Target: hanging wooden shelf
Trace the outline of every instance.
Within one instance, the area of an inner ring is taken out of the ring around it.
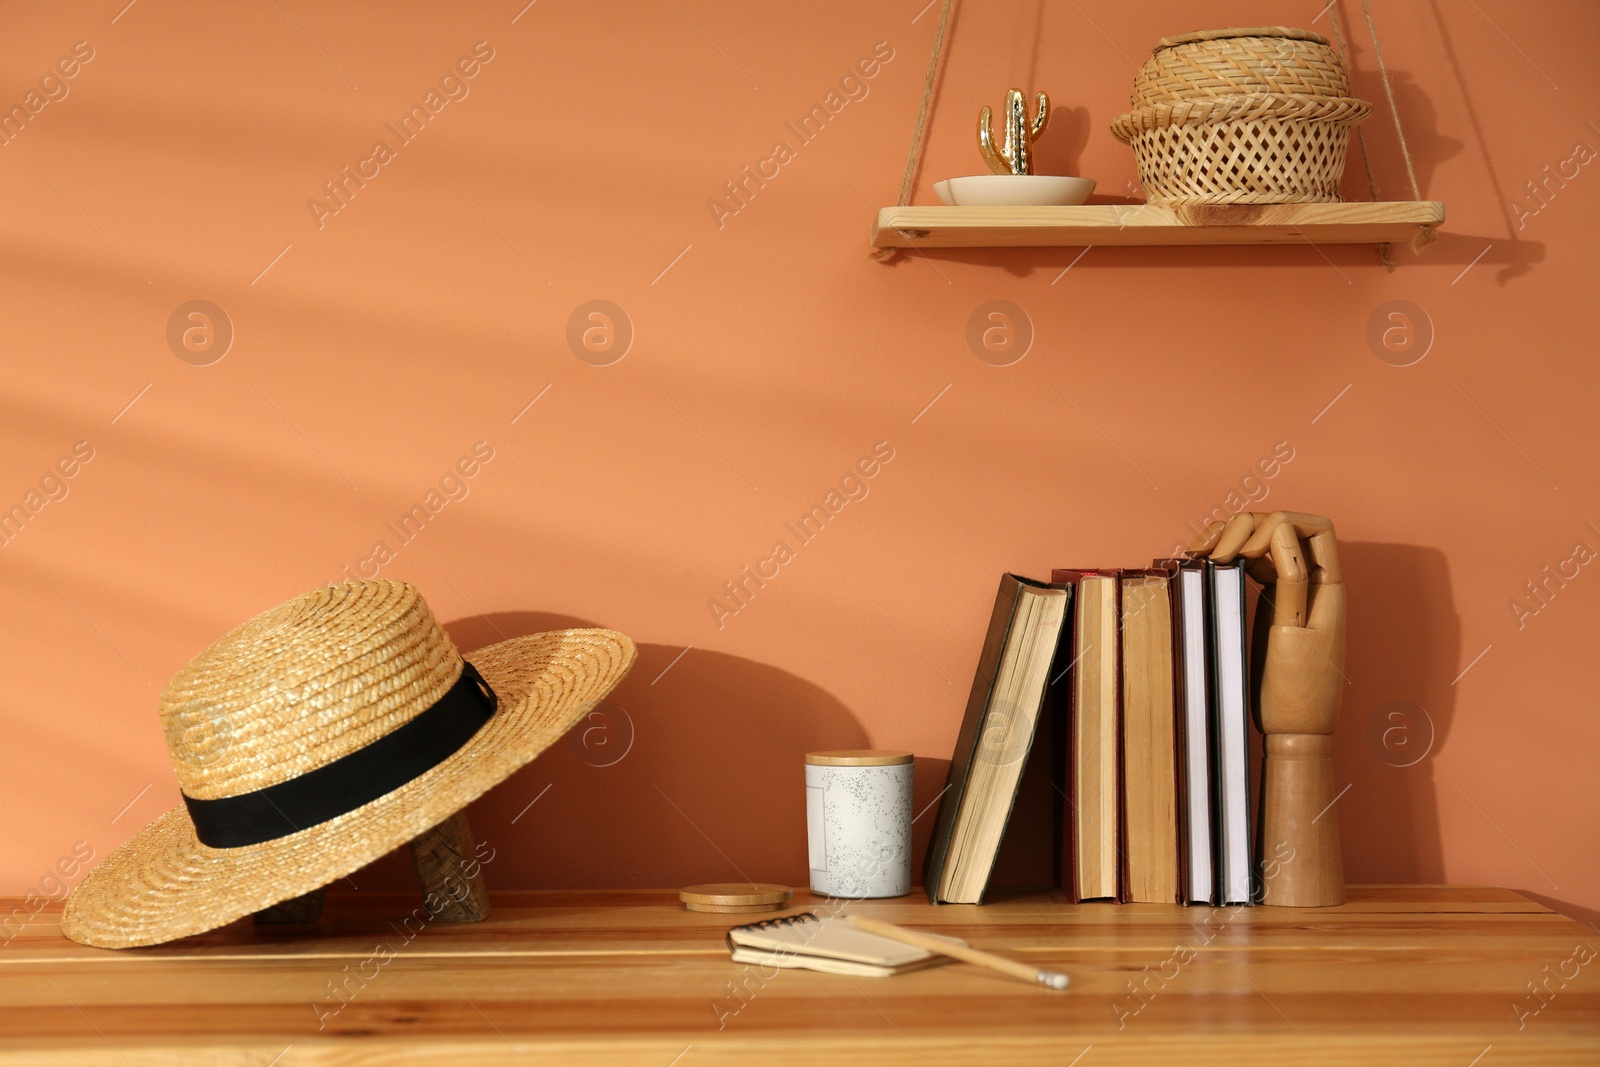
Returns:
[[[1425,245],[1445,216],[1443,203],[1431,201],[1168,207],[1144,204],[1121,204],[1062,207],[967,207],[909,206],[881,208],[872,228],[871,243],[880,248],[948,248],[1042,246],[1142,246],[1296,244],[1371,244],[1413,242]]]

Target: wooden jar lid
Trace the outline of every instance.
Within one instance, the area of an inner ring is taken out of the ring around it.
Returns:
[[[910,764],[915,761],[912,752],[899,750],[834,750],[820,752],[806,753],[805,760],[806,765],[823,766],[889,766]]]
[[[733,882],[695,885],[680,890],[680,900],[690,911],[725,913],[746,913],[776,911],[784,908],[792,897],[792,889],[788,886],[760,883]]]

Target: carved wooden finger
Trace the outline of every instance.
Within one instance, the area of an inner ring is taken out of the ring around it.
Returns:
[[[1334,643],[1342,666],[1342,662],[1346,621],[1345,587],[1341,584],[1312,584],[1310,588],[1310,597],[1307,610],[1306,629],[1328,632],[1334,636]]]
[[[1259,527],[1262,517],[1255,513],[1244,512],[1233,516],[1229,521],[1218,543],[1212,552],[1212,558],[1219,562],[1231,562],[1237,557]]]
[[[1295,512],[1278,511],[1265,515],[1255,514],[1254,532],[1248,541],[1239,550],[1239,554],[1252,558],[1259,557],[1268,551],[1277,528],[1286,524],[1292,527],[1298,539],[1307,539],[1319,533],[1333,533],[1333,524],[1327,517]]]
[[[282,901],[255,913],[252,921],[261,924],[312,923],[318,921],[323,913],[325,898],[325,888],[319,888],[301,896]]]
[[[1226,524],[1220,521],[1214,521],[1207,524],[1204,530],[1191,540],[1186,550],[1191,555],[1204,557],[1209,555],[1220,539]]]
[[[1305,563],[1305,551],[1293,526],[1286,523],[1277,526],[1273,529],[1270,542],[1271,559],[1280,581],[1303,582],[1308,579],[1308,570]]]
[[[1233,516],[1225,522],[1213,522],[1191,545],[1190,552],[1197,555],[1207,556],[1219,563],[1232,562],[1241,548],[1250,538],[1259,517],[1254,513],[1242,512]]]
[[[1280,524],[1273,530],[1271,542],[1271,557],[1276,576],[1274,603],[1274,625],[1299,627],[1305,625],[1307,597],[1307,572],[1301,546],[1293,527],[1288,524]]]
[[[1258,583],[1264,587],[1270,587],[1277,582],[1277,573],[1270,559],[1263,557],[1258,559],[1248,561],[1246,565],[1246,573]]]
[[[1248,512],[1234,514],[1226,523],[1215,525],[1215,533],[1204,553],[1216,563],[1229,563],[1242,557],[1246,560],[1265,558],[1266,552],[1245,552],[1246,548],[1260,536],[1262,524],[1267,519],[1266,515]]]
[[[1336,538],[1332,529],[1312,535],[1308,542],[1310,554],[1315,565],[1311,580],[1317,584],[1340,584],[1342,580],[1342,573],[1339,562]]]
[[[409,842],[413,861],[428,913],[436,922],[482,921],[489,916],[489,899],[481,868],[482,862],[465,812],[460,812]]]

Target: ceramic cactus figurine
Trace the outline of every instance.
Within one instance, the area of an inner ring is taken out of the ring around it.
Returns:
[[[993,141],[991,108],[984,105],[979,116],[978,133],[980,151],[991,170],[996,174],[1029,175],[1033,173],[1033,155],[1030,144],[1042,134],[1048,119],[1048,98],[1045,92],[1038,92],[1036,98],[1036,112],[1031,124],[1028,120],[1026,98],[1020,89],[1012,88],[1006,93],[1005,114],[1005,132],[1003,145],[997,150]]]

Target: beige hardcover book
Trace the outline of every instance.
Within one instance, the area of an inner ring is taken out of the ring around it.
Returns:
[[[1122,730],[1124,819],[1126,844],[1124,899],[1135,902],[1172,903],[1179,902],[1175,716],[1171,600],[1166,575],[1126,570],[1121,580]]]
[[[1072,892],[1076,900],[1119,899],[1118,848],[1120,839],[1119,814],[1117,700],[1118,662],[1117,578],[1108,575],[1084,574],[1078,576],[1075,658],[1071,688],[1070,745],[1072,807],[1068,819],[1075,862]]]

